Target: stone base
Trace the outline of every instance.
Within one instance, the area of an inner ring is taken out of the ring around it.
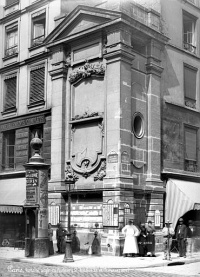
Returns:
[[[49,239],[47,238],[34,238],[36,239],[25,238],[25,256],[28,257],[40,258],[44,258],[49,256]]]
[[[101,254],[103,255],[118,256],[122,256],[123,254],[124,240],[124,236],[120,236],[119,233],[107,233],[109,234],[103,233],[101,239]]]

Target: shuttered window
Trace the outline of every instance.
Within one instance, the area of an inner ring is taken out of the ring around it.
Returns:
[[[196,100],[196,80],[197,70],[191,68],[186,66],[184,66],[184,87],[185,97],[194,100]]]
[[[185,159],[192,160],[192,161],[196,161],[197,159],[197,131],[196,129],[188,128],[189,127],[185,128]]]
[[[17,3],[20,1],[18,0],[6,0],[6,6],[13,5],[11,4]]]
[[[38,103],[39,102],[44,101],[44,95],[45,77],[45,68],[44,66],[33,70],[31,70],[30,75],[30,104]]]
[[[16,108],[16,89],[17,77],[15,76],[11,76],[4,80],[5,84],[5,96],[4,107],[4,111],[14,108]]]

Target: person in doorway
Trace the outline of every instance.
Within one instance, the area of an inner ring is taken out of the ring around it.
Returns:
[[[139,252],[139,256],[143,257],[147,255],[147,251],[146,240],[147,235],[146,228],[144,223],[141,223],[139,227],[140,229],[140,235],[138,237],[138,242]]]
[[[149,219],[148,224],[146,228],[147,232],[147,256],[150,256],[155,257],[155,229],[152,223]]]
[[[50,222],[48,225],[48,231],[49,245],[49,255],[53,255],[54,254],[53,239],[53,230]]]
[[[172,244],[172,238],[175,233],[174,229],[171,227],[170,226],[171,222],[167,221],[165,224],[165,226],[162,230],[163,238],[163,244],[164,254],[164,258],[162,259],[166,260],[168,260],[166,259],[171,260],[171,251],[170,253]]]
[[[138,254],[139,252],[137,241],[137,237],[139,236],[140,232],[138,228],[133,224],[133,220],[129,220],[127,225],[124,228],[123,226],[122,232],[125,236],[125,240],[123,252],[124,257],[131,256],[133,257],[134,256]]]
[[[188,222],[187,237],[187,252],[190,257],[192,257],[194,250],[195,242],[196,230],[196,226],[194,225],[192,220],[189,220]]]
[[[176,238],[178,243],[179,257],[183,257],[186,258],[186,251],[187,235],[187,228],[185,224],[183,224],[183,218],[180,218],[179,220],[179,224],[176,231]]]

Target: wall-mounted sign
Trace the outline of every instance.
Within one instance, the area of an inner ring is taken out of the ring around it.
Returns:
[[[123,151],[121,155],[121,162],[124,163],[129,163],[129,156],[127,151]]]
[[[113,226],[118,227],[119,219],[119,205],[117,204],[103,204],[103,226]]]
[[[58,205],[52,204],[54,205],[50,205],[48,206],[48,210],[49,220],[48,218],[49,223],[51,223],[53,225],[57,225],[60,221],[60,206]]]
[[[118,154],[116,152],[112,151],[108,156],[108,163],[118,163]]]

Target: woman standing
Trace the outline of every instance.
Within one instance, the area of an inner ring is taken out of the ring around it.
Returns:
[[[155,257],[155,229],[153,225],[152,226],[152,221],[148,221],[148,224],[146,228],[147,234],[147,256],[150,256]]]
[[[51,227],[51,223],[49,223],[48,226],[48,231],[49,245],[49,255],[53,255],[54,254],[53,241],[53,229]]]
[[[140,232],[136,226],[134,225],[132,220],[129,220],[128,225],[125,226],[122,230],[122,232],[125,236],[125,240],[123,252],[123,254],[126,258],[129,255],[134,256],[139,253],[137,242],[137,236],[139,236]]]
[[[139,236],[138,239],[139,255],[140,256],[144,257],[145,256],[147,255],[147,247],[146,240],[147,234],[146,230],[145,225],[144,223],[141,223],[139,227],[140,227],[140,231],[141,231]]]

